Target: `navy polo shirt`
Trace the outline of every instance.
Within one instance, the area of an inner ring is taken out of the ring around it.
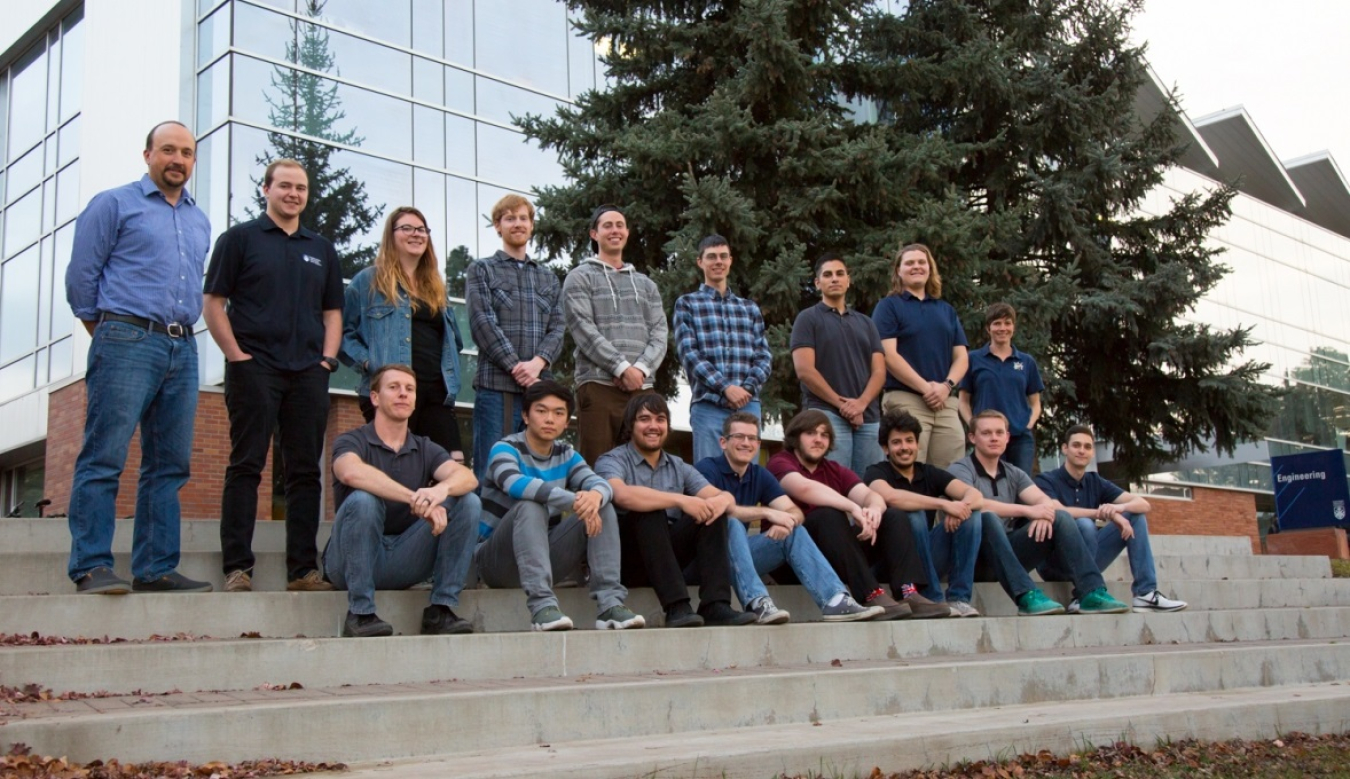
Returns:
[[[322,356],[324,335],[323,310],[342,310],[344,297],[343,279],[339,259],[332,242],[302,226],[289,236],[266,215],[231,227],[218,238],[207,271],[204,293],[227,298],[229,322],[241,349],[267,368],[283,371],[298,371],[317,367]]]
[[[768,506],[776,499],[785,495],[779,483],[768,470],[756,463],[749,464],[744,475],[737,474],[724,455],[706,457],[694,466],[712,485],[731,494],[735,498],[736,505],[745,507]]]
[[[952,350],[958,346],[969,346],[964,329],[954,308],[945,301],[934,297],[917,298],[907,290],[883,298],[876,306],[872,317],[882,340],[896,338],[897,353],[926,381],[946,382],[952,365]],[[888,372],[885,385],[886,390],[914,391]]]
[[[952,481],[958,481],[955,476],[945,470],[926,463],[916,462],[913,468],[913,478],[907,478],[902,474],[888,461],[884,460],[869,466],[863,477],[863,482],[869,485],[880,479],[893,489],[912,492],[931,498],[948,499],[947,490]],[[937,515],[936,509],[926,511],[930,527],[935,522]]]
[[[1092,471],[1086,472],[1081,480],[1075,480],[1062,466],[1048,472],[1043,472],[1035,477],[1036,484],[1047,494],[1067,507],[1087,509],[1095,509],[1104,504],[1112,503],[1126,491]]]
[[[333,462],[348,453],[355,453],[362,462],[375,468],[401,485],[413,491],[433,484],[435,472],[451,458],[444,448],[425,437],[408,432],[403,445],[396,453],[380,439],[372,422],[342,434],[335,441],[333,447]],[[412,512],[408,502],[384,499],[385,513],[384,535],[399,535],[419,520]],[[335,507],[339,508],[354,489],[338,480],[335,474],[334,479]]]
[[[1005,360],[991,352],[988,345],[970,352],[968,370],[960,385],[961,391],[970,394],[973,415],[988,409],[998,410],[1008,418],[1011,435],[1020,435],[1026,432],[1031,412],[1026,396],[1043,392],[1044,386],[1035,360],[1029,355],[1014,348],[1011,355]]]

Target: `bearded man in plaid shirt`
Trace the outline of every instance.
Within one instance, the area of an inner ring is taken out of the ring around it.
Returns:
[[[690,417],[693,434],[693,462],[720,455],[719,439],[724,420],[737,410],[761,417],[759,392],[771,373],[771,354],[767,342],[762,314],[757,304],[729,291],[728,278],[733,258],[726,238],[713,233],[700,242],[697,263],[703,274],[704,282],[697,291],[681,296],[676,302],[673,319],[677,354],[692,390]]]

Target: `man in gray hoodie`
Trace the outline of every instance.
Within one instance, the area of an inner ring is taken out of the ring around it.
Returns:
[[[655,374],[666,354],[668,326],[659,291],[653,280],[622,260],[629,233],[625,217],[617,206],[606,203],[593,211],[589,233],[594,256],[583,259],[566,277],[562,291],[565,325],[575,344],[575,381],[578,405],[579,450],[586,461],[593,464],[600,455],[616,446],[627,402],[634,395],[651,391]]]

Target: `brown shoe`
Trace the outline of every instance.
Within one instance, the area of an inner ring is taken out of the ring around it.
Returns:
[[[914,619],[943,618],[952,616],[952,611],[947,604],[934,602],[915,592],[905,598],[903,602],[911,607],[912,613]]]
[[[244,570],[236,570],[228,573],[225,578],[224,587],[224,592],[252,592],[251,578],[248,572]]]
[[[873,619],[873,621],[886,621],[910,618],[913,614],[911,606],[906,602],[898,602],[883,591],[876,594],[867,600],[866,606],[881,606],[885,610],[883,614]]]
[[[287,585],[287,591],[302,591],[306,592],[331,591],[335,589],[334,585],[323,579],[317,570],[311,570],[300,578],[289,581]]]

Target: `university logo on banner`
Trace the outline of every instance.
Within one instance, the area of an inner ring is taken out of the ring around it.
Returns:
[[[1284,530],[1324,527],[1347,527],[1347,504],[1350,500],[1350,489],[1347,485],[1345,454],[1341,449],[1272,457],[1271,465],[1279,527]]]

